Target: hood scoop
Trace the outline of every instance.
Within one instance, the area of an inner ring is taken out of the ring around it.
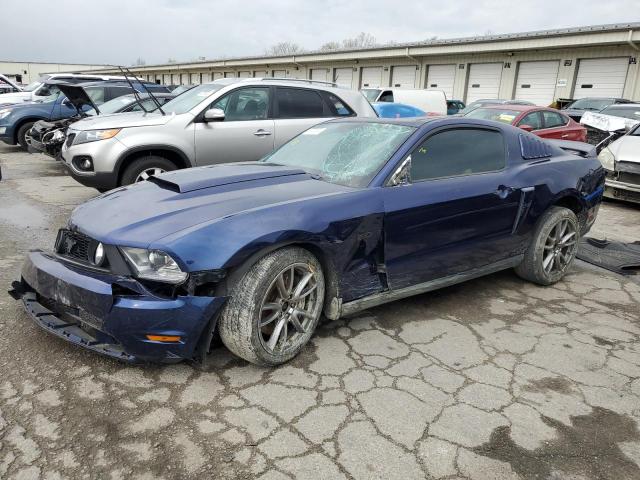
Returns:
[[[147,180],[162,188],[174,191],[178,193],[186,193],[202,189],[244,182],[294,175],[306,175],[304,170],[279,165],[260,162],[242,162],[244,163],[222,164],[174,171],[151,177]]]

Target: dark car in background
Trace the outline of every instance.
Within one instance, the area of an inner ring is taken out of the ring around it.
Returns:
[[[587,129],[559,111],[551,108],[512,104],[504,104],[500,105],[489,105],[475,109],[465,114],[465,118],[472,118],[496,121],[509,124],[530,132],[542,138],[586,142],[587,136]]]
[[[278,365],[295,357],[312,336],[322,314],[335,320],[378,305],[513,267],[522,278],[546,286],[562,280],[575,256],[579,240],[595,221],[604,186],[604,170],[595,156],[570,154],[550,142],[506,124],[458,117],[442,117],[396,120],[352,117],[316,124],[258,162],[219,164],[164,173],[142,182],[113,190],[76,207],[66,227],[59,231],[53,251],[30,251],[12,291],[38,326],[62,339],[98,353],[129,362],[203,360],[216,333],[233,353],[255,364]],[[588,145],[572,142],[574,149],[594,150]]]
[[[41,93],[42,99],[37,101],[0,107],[0,140],[9,145],[20,145],[24,150],[28,149],[26,136],[36,122],[41,120],[54,121],[79,115],[76,107],[62,94],[58,85],[67,83],[53,81],[46,84],[46,91]],[[160,85],[148,83],[115,81],[103,81],[79,84],[84,88],[94,104],[99,105],[113,99],[130,93],[134,90],[145,91],[145,88],[167,92],[167,88]]]
[[[586,97],[574,101],[565,107],[562,112],[570,117],[578,123],[585,111],[599,112],[612,105],[625,104],[634,102],[626,99],[611,97]]]

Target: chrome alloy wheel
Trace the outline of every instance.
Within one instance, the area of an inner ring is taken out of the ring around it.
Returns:
[[[296,348],[306,341],[304,336],[310,326],[314,323],[315,317],[320,314],[319,301],[317,290],[318,285],[316,275],[308,264],[296,263],[282,270],[271,283],[262,302],[259,313],[260,317],[258,325],[260,332],[259,336],[265,349],[272,353],[282,353]]]
[[[157,167],[152,167],[154,168],[150,168],[146,169],[139,173],[135,180],[135,183],[139,183],[138,182],[147,180],[150,176],[155,175],[157,175],[165,172],[165,170],[161,168]]]
[[[563,272],[572,261],[577,251],[577,233],[573,223],[566,219],[562,219],[551,230],[545,242],[542,265],[545,273],[550,274]]]

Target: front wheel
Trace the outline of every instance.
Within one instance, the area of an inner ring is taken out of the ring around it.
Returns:
[[[127,167],[122,176],[121,185],[127,185],[147,180],[150,176],[159,174],[176,169],[176,165],[171,161],[163,157],[153,155],[143,156],[134,161]]]
[[[565,274],[575,258],[577,251],[580,231],[576,215],[569,209],[562,207],[552,207],[538,220],[531,243],[526,252],[523,261],[515,270],[520,277],[541,285],[550,285],[559,281]]]
[[[29,151],[29,146],[27,142],[26,137],[28,133],[34,125],[34,122],[27,122],[21,126],[18,130],[17,135],[17,141],[21,148],[25,151]]]
[[[254,364],[275,366],[286,362],[297,355],[311,337],[318,323],[323,308],[325,284],[321,266],[317,259],[307,250],[296,247],[288,247],[268,254],[249,269],[232,290],[231,296],[220,317],[218,326],[221,339],[228,349],[238,356]]]

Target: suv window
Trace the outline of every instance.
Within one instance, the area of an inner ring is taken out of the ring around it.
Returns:
[[[386,92],[382,93],[378,101],[381,102],[394,102],[394,96],[392,91],[384,91]]]
[[[501,170],[505,165],[506,160],[504,144],[502,134],[496,131],[464,128],[443,131],[432,135],[423,142],[412,152],[411,169],[411,181],[420,181],[424,180],[481,173]]]
[[[535,130],[542,129],[542,123],[540,117],[539,112],[533,112],[524,116],[517,126],[527,125],[531,126]]]
[[[318,92],[313,90],[294,88],[282,88],[278,87],[276,91],[276,95],[278,110],[278,118],[313,118],[325,116],[324,109],[324,104]]]
[[[92,88],[90,87],[85,89],[90,99],[97,105],[99,105],[105,102],[105,87],[94,87]]]
[[[124,95],[130,94],[132,91],[131,87],[125,86],[116,86],[114,87],[108,87],[109,90],[107,94],[109,98],[107,99],[112,99],[117,98]],[[101,100],[104,101],[104,98]],[[103,88],[105,87],[100,87]]]
[[[544,118],[544,122],[545,128],[549,128],[558,127],[566,125],[567,121],[563,116],[555,112],[543,111],[542,113]]]
[[[268,114],[269,98],[269,89],[261,87],[249,87],[235,90],[213,103],[210,108],[219,108],[225,112],[225,121],[245,121],[266,119]]]
[[[331,93],[327,92],[321,92],[327,102],[331,111],[331,116],[350,116],[355,114],[348,105],[335,95]]]

